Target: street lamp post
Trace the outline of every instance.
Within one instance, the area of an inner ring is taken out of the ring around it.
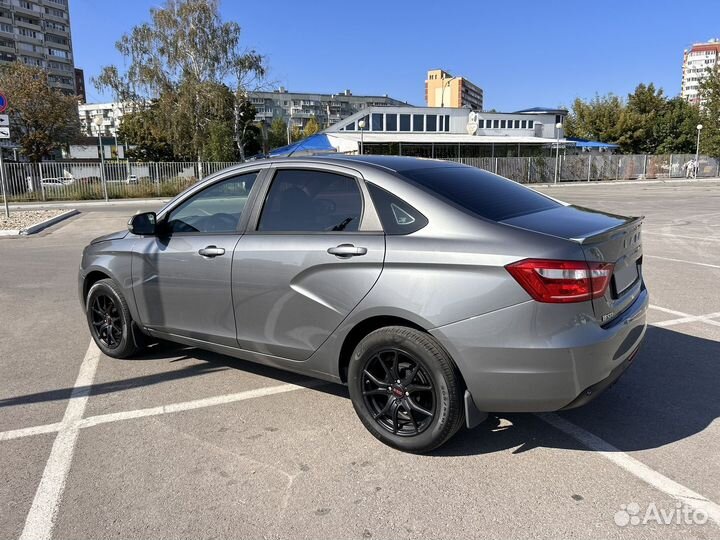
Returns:
[[[556,184],[558,180],[559,166],[559,153],[560,135],[563,124],[559,122],[555,124],[556,130],[556,158],[555,162],[554,183]]]
[[[441,101],[440,108],[444,107],[444,91],[447,86],[455,79],[459,76],[453,76],[445,82],[446,79],[444,78],[441,79],[442,83],[441,88]]]
[[[366,124],[364,119],[360,119],[358,123],[358,127],[360,131],[361,138],[360,139],[360,155],[364,155],[364,142],[363,137],[364,129]]]
[[[696,151],[694,169],[694,176],[696,179],[699,167],[699,148],[701,131],[703,128],[703,124],[699,124],[696,126],[697,132],[697,136]]]
[[[104,149],[103,150],[101,135],[101,130],[103,123],[103,119],[102,115],[99,115],[94,118],[94,122],[97,128],[99,148],[100,159],[101,165],[101,180],[103,187],[104,197],[106,202],[108,201],[107,180],[106,182],[105,172]]]

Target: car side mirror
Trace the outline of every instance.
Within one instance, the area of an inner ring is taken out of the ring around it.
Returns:
[[[146,212],[137,214],[131,217],[128,222],[128,229],[132,234],[139,235],[156,235],[156,214],[153,212]]]

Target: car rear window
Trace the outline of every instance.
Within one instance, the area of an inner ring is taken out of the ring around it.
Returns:
[[[490,220],[501,221],[518,216],[547,210],[561,205],[553,200],[502,177],[473,167],[438,167],[434,168],[420,169],[400,171],[401,175],[433,193],[441,196],[458,206],[474,214]]]

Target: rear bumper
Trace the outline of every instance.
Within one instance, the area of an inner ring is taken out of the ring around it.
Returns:
[[[648,292],[643,288],[629,308],[605,327],[600,326],[584,304],[569,305],[545,304],[531,301],[434,329],[430,332],[441,342],[456,362],[477,409],[486,412],[532,412],[551,411],[583,405],[617,380],[630,364],[640,345],[646,331],[646,312],[649,301]]]

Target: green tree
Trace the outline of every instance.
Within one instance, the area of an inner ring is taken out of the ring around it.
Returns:
[[[163,126],[160,116],[159,106],[156,102],[140,110],[125,114],[118,133],[120,139],[133,142],[128,151],[128,156],[133,159],[150,162],[155,161],[174,161],[178,159],[174,152],[173,146]]]
[[[49,86],[47,73],[41,69],[18,62],[6,65],[0,65],[0,90],[8,97],[9,105],[8,113],[11,119],[11,131],[13,138],[20,146],[22,154],[35,163],[39,162],[53,151],[67,144],[79,136],[80,131],[76,97],[65,94]]]
[[[311,117],[306,124],[303,130],[304,137],[308,137],[317,133],[321,131],[320,125],[315,118],[316,117]]]
[[[296,142],[303,139],[304,138],[304,134],[303,129],[299,126],[296,125],[291,127],[291,142]]]
[[[700,83],[700,93],[701,101],[700,122],[703,126],[701,137],[700,149],[701,153],[707,154],[716,157],[720,157],[720,66],[715,66],[715,69],[709,69],[707,75]]]
[[[244,94],[245,86],[251,81],[264,75],[264,59],[256,51],[240,49],[240,26],[234,22],[223,22],[220,16],[218,0],[166,0],[164,6],[150,9],[151,20],[135,27],[115,44],[125,61],[128,68],[123,73],[116,66],[107,66],[93,82],[101,90],[110,90],[117,98],[130,100],[137,106],[147,106],[148,102],[156,103],[162,114],[153,118],[169,130],[168,137],[176,155],[191,156],[199,161],[227,145],[227,141],[243,140],[236,130],[234,99],[236,95]],[[210,151],[207,145],[211,129],[215,140]],[[217,123],[225,123],[230,129],[220,129]],[[222,141],[216,137],[226,137]]]
[[[678,96],[667,101],[663,113],[658,117],[656,127],[656,135],[660,143],[654,151],[660,154],[683,153],[694,153],[696,144],[696,126],[701,121],[698,107],[690,104],[682,98]]]
[[[257,112],[255,108],[249,100],[246,95],[236,95],[235,99],[234,120],[234,133],[235,141],[241,161],[245,161],[247,156],[252,156],[261,152],[263,148],[261,131],[255,122]]]
[[[208,161],[223,162],[235,161],[237,158],[237,150],[234,144],[231,126],[224,122],[219,122],[215,121],[210,123],[207,131],[207,139],[203,147],[203,159]]]
[[[268,133],[268,145],[270,149],[278,148],[287,145],[287,124],[281,117],[277,117],[272,120]]]
[[[615,142],[619,137],[618,127],[624,107],[622,100],[614,94],[608,94],[604,96],[596,95],[590,102],[586,102],[579,98],[574,101],[565,123],[565,131],[568,136],[605,142]]]
[[[642,83],[636,87],[634,92],[628,95],[627,101],[620,115],[617,128],[618,132],[617,139],[613,142],[619,143],[623,152],[634,154],[655,152],[662,141],[658,133],[659,119],[665,112],[667,101],[662,89],[656,89],[653,83],[646,85]]]

